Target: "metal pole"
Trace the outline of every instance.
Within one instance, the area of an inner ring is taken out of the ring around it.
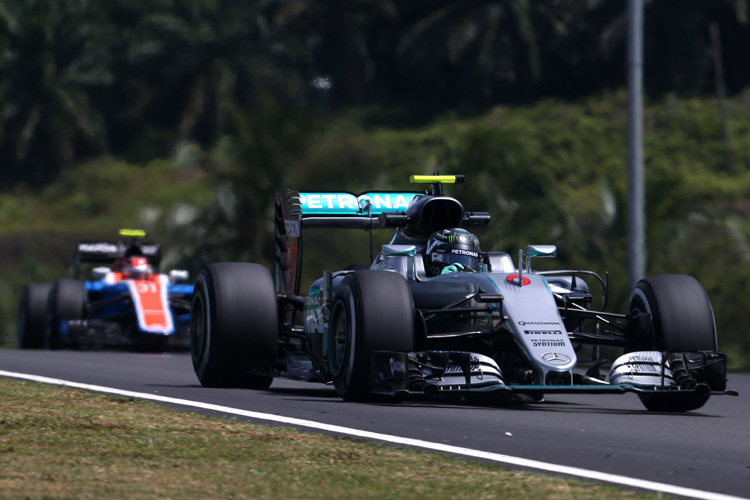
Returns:
[[[712,44],[712,53],[714,62],[716,90],[719,107],[725,153],[725,168],[727,172],[734,173],[733,160],[728,122],[728,116],[726,100],[726,88],[723,69],[722,58],[722,50],[720,38],[720,31],[717,22],[710,23],[710,33]]]
[[[628,218],[627,228],[628,246],[628,274],[631,290],[645,275],[645,269],[644,192],[644,177],[642,135],[642,81],[643,59],[643,0],[628,0],[628,85],[629,131],[628,143],[629,157]]]

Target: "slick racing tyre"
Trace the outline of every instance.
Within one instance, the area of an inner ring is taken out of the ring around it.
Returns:
[[[46,311],[49,294],[51,285],[46,283],[32,283],[26,285],[23,290],[19,307],[17,323],[18,347],[22,349],[35,349],[44,348],[45,343]]]
[[[332,304],[328,343],[330,367],[334,385],[339,395],[347,401],[362,401],[368,398],[370,390],[370,371],[372,352],[380,351],[412,352],[415,345],[415,311],[411,292],[404,278],[398,274],[385,271],[368,271],[354,271],[347,275],[335,291]]]
[[[630,298],[628,309],[629,313],[647,313],[651,315],[650,324],[642,324],[636,333],[635,350],[675,353],[702,351],[716,352],[717,342],[713,310],[707,295],[702,286],[693,277],[684,275],[664,275],[646,278],[638,282]],[[638,393],[640,401],[651,412],[686,412],[702,407],[710,397],[711,390],[708,385],[691,382],[694,390]]]
[[[662,275],[647,278],[638,282],[630,297],[628,308],[629,313],[639,312],[651,314],[651,324],[643,327],[637,334],[638,339],[634,350],[678,352],[705,351],[716,352],[717,342],[713,310],[708,297],[700,283],[694,277],[683,275]]]
[[[695,391],[672,391],[660,393],[638,393],[639,399],[646,409],[652,412],[671,413],[681,413],[694,410],[703,407],[708,400],[711,394],[711,389],[706,385],[699,385]]]
[[[88,299],[87,292],[82,282],[72,279],[60,279],[53,284],[49,296],[47,311],[47,347],[51,349],[59,349],[63,347],[76,347],[75,343],[68,337],[66,321],[85,319]]]
[[[272,382],[278,346],[278,316],[275,290],[270,271],[262,265],[250,263],[216,263],[203,268],[196,282],[192,298],[190,326],[191,358],[195,372],[203,387],[240,387],[258,389],[268,388]]]

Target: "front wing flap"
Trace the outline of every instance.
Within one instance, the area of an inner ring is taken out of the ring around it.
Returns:
[[[373,353],[371,368],[371,385],[373,393],[393,395],[399,397],[448,395],[495,394],[499,396],[559,394],[564,393],[597,394],[623,394],[627,393],[650,394],[677,394],[708,397],[712,394],[736,395],[736,392],[725,390],[726,355],[714,353],[689,356],[694,360],[700,357],[702,362],[694,361],[692,383],[677,384],[670,380],[649,384],[635,378],[629,380],[619,377],[616,383],[608,383],[602,380],[592,380],[588,377],[574,376],[576,383],[569,385],[516,385],[505,382],[500,368],[493,359],[477,353],[453,351],[429,351],[410,353],[380,351]],[[681,358],[685,358],[687,353],[679,353]],[[664,356],[665,361],[675,356]]]

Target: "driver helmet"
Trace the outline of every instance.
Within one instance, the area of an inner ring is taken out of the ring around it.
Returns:
[[[482,254],[477,237],[465,229],[456,228],[452,229],[445,229],[434,233],[429,237],[425,252],[428,275],[435,276],[441,274],[444,268],[453,265],[459,268],[468,268],[468,270],[477,270],[482,258]]]
[[[152,267],[148,262],[146,258],[141,256],[132,257],[126,258],[123,263],[121,271],[124,277],[131,279],[141,280],[151,278],[153,271]]]

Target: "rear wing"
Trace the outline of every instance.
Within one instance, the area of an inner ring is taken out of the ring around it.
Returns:
[[[134,244],[127,244],[123,242],[100,242],[81,242],[77,244],[74,260],[74,276],[77,280],[80,272],[80,265],[84,263],[96,263],[106,265],[111,265],[124,256],[128,251],[134,247]],[[136,245],[152,266],[157,269],[161,261],[161,245],[154,243],[140,243]]]
[[[303,228],[348,228],[369,230],[394,226],[383,225],[380,218],[383,214],[404,214],[414,199],[424,195],[424,193],[408,191],[371,191],[359,194],[348,192],[287,191],[282,195],[276,192],[275,215],[275,253],[276,269],[275,278],[277,291],[288,294],[298,295],[301,276],[301,234]]]
[[[402,237],[412,240],[426,240],[432,232],[453,227],[488,227],[491,216],[486,212],[466,212],[458,200],[444,195],[443,184],[464,183],[464,175],[413,175],[410,179],[411,184],[432,184],[432,192],[402,191],[370,191],[359,194],[348,192],[287,191],[282,195],[276,192],[275,209],[275,283],[277,292],[300,299],[299,294],[301,275],[302,246],[301,235],[303,228],[355,228],[367,230],[378,228],[398,229],[394,237]]]
[[[333,228],[354,228],[369,229],[383,227],[378,223],[380,214],[398,212],[403,213],[416,197],[424,196],[424,193],[410,192],[370,191],[358,195],[350,192],[287,192],[287,204],[297,205],[293,211],[297,215],[302,227]]]

